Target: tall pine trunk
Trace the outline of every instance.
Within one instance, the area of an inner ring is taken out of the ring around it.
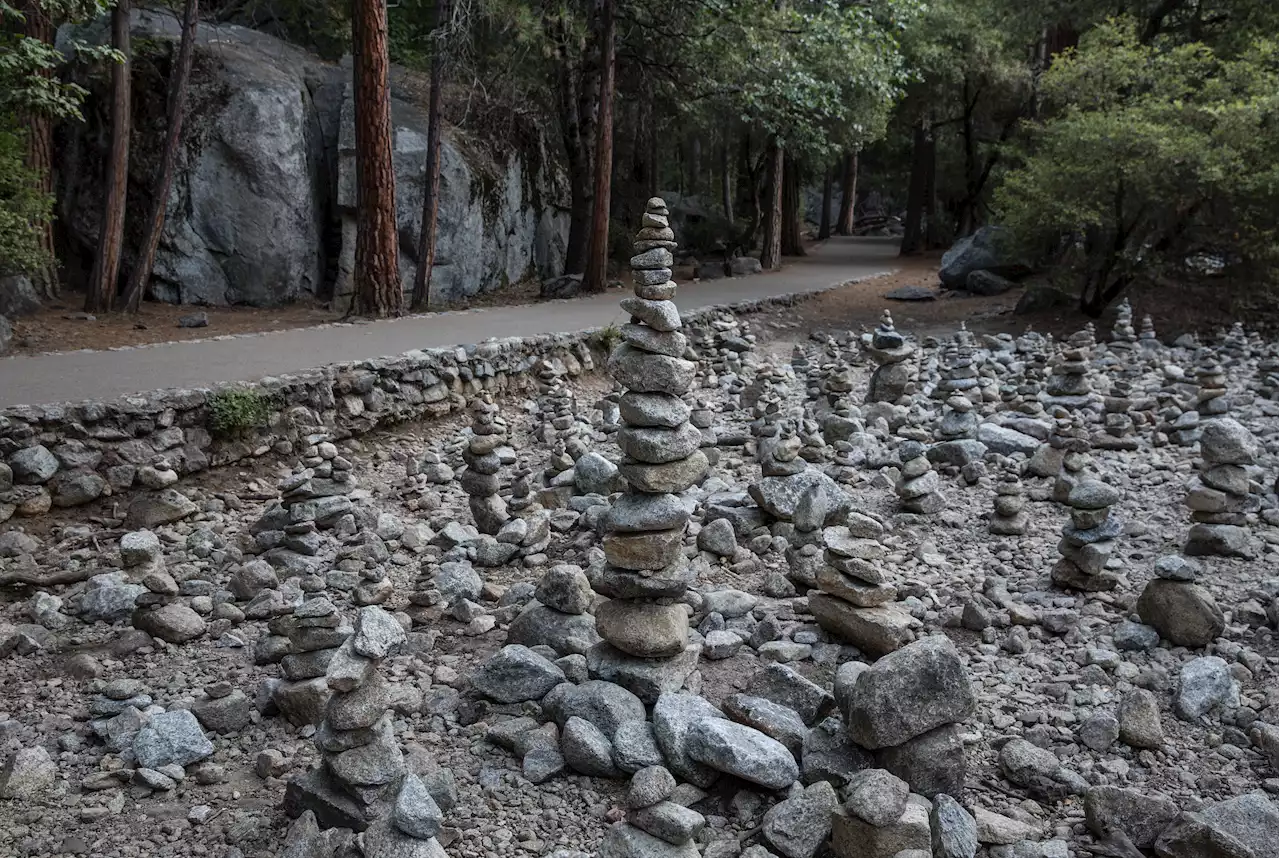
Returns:
[[[21,122],[26,131],[26,166],[34,178],[36,191],[51,197],[54,188],[53,163],[53,122],[48,116],[33,109],[21,116]],[[38,224],[40,245],[47,259],[39,270],[31,272],[31,279],[41,297],[47,300],[58,298],[60,286],[56,261],[52,217]],[[21,32],[25,37],[49,44],[54,43],[55,29],[53,22],[38,0],[27,0],[19,6],[23,18]],[[54,73],[50,70],[40,70],[39,74],[48,77]]]
[[[936,136],[930,130],[925,143],[925,172],[923,196],[924,249],[930,250],[941,246],[940,219],[937,214],[936,159]]]
[[[762,270],[776,270],[781,266],[783,219],[783,194],[784,150],[774,137],[768,144],[767,165],[768,174],[767,178],[764,211],[764,233],[761,257]]]
[[[924,238],[923,225],[927,173],[928,143],[928,135],[924,120],[919,120],[913,132],[912,159],[903,236],[900,246],[900,255],[913,255],[921,251]]]
[[[858,167],[858,156],[856,151],[851,151],[844,154],[842,174],[842,188],[841,205],[837,223],[837,233],[846,236],[853,236],[856,217],[856,191]]]
[[[85,310],[89,312],[104,312],[111,309],[116,293],[122,250],[125,221],[129,158],[129,141],[131,121],[130,102],[130,30],[129,0],[119,0],[112,13],[112,45],[123,56],[122,60],[111,68],[112,92],[110,145],[104,183],[104,203],[96,255],[86,295]]]
[[[615,79],[614,11],[613,0],[598,0],[598,12],[600,20],[601,62],[599,105],[597,116],[593,207],[586,268],[584,272],[583,290],[587,292],[603,292],[607,285],[607,271],[609,244],[608,234],[613,163],[613,110]]]
[[[788,156],[784,161],[782,236],[782,254],[786,256],[802,256],[806,255],[802,237],[802,215],[800,203],[800,181],[799,168],[794,159]]]
[[[719,148],[719,155],[721,175],[721,191],[723,214],[731,226],[734,220],[733,194],[731,164],[728,143],[724,141]]]
[[[825,240],[831,236],[831,217],[830,212],[833,199],[833,169],[829,167],[823,175],[823,188],[819,228],[817,236],[818,240]]]
[[[358,314],[382,317],[399,314],[403,301],[403,290],[399,279],[394,169],[388,79],[388,56],[386,7],[384,0],[355,0],[352,19],[357,187],[355,270],[355,309]]]
[[[124,306],[131,314],[138,311],[153,269],[155,256],[163,230],[169,194],[177,160],[199,16],[198,0],[185,0],[182,35],[176,65],[173,69],[168,100],[168,124],[157,183],[153,191],[152,207],[147,220],[147,229],[124,295]]]
[[[431,277],[436,251],[442,129],[442,91],[445,54],[441,28],[447,24],[451,14],[452,0],[437,0],[434,9],[433,31],[434,35],[428,114],[428,133],[422,218],[417,248],[417,260],[412,297],[412,310],[423,310],[429,306]]]

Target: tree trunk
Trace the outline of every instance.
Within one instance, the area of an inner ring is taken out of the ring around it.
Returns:
[[[833,169],[828,167],[823,176],[822,209],[820,215],[820,223],[817,237],[820,241],[831,237],[831,220],[830,211],[833,198]]]
[[[112,67],[112,97],[110,145],[104,183],[104,204],[96,256],[87,290],[85,308],[86,312],[104,312],[110,310],[116,294],[124,234],[129,160],[129,141],[131,121],[130,102],[130,62],[129,0],[119,0],[112,13],[112,44],[123,56],[123,60]]]
[[[403,291],[399,276],[393,150],[388,81],[388,56],[386,7],[384,0],[355,0],[352,18],[357,186],[355,273],[355,313],[383,317],[400,314],[403,302]]]
[[[776,270],[781,266],[783,221],[783,194],[784,150],[775,138],[769,142],[767,188],[765,196],[764,217],[764,233],[761,257],[762,270]]]
[[[936,169],[936,136],[930,131],[927,136],[925,144],[925,173],[923,199],[924,240],[926,249],[935,249],[941,246],[942,240],[939,227],[940,220],[937,214]]]
[[[846,236],[853,235],[856,216],[856,189],[858,166],[858,156],[856,150],[845,153],[842,174],[842,190],[841,205],[837,225],[837,233]]]
[[[800,204],[800,179],[798,166],[792,157],[784,159],[782,253],[787,256],[806,256],[802,235],[802,223],[803,217]]]
[[[124,298],[125,307],[131,314],[138,311],[153,269],[155,256],[163,229],[170,189],[178,155],[197,27],[199,19],[198,0],[185,0],[182,35],[168,99],[168,124],[157,184],[153,192],[152,206],[147,222],[147,229],[134,267],[129,278]]]
[[[576,37],[565,32],[563,24],[558,17],[552,16],[543,20],[549,36],[558,46],[556,61],[561,133],[566,155],[571,193],[569,230],[566,245],[564,274],[583,274],[586,266],[592,205],[594,174],[592,166],[595,137],[595,113],[598,97],[597,93],[598,69],[592,67],[591,56],[584,57],[577,52]],[[570,57],[570,48],[576,52]]]
[[[603,292],[607,286],[607,268],[609,252],[609,222],[613,165],[613,110],[615,79],[614,11],[613,0],[597,0],[600,23],[601,53],[599,106],[597,116],[593,208],[586,269],[584,273],[583,290],[592,293]]]
[[[452,0],[437,0],[434,7],[433,34],[434,38],[428,111],[428,133],[424,183],[423,209],[417,251],[417,260],[412,297],[412,309],[416,311],[427,309],[430,301],[430,281],[436,253],[437,226],[440,174],[442,92],[445,55],[441,28],[447,24],[451,14]]]
[[[53,123],[48,116],[34,110],[25,113],[20,120],[27,132],[25,165],[35,178],[36,191],[50,197],[53,193]],[[30,278],[42,298],[49,300],[57,298],[60,288],[55,252],[52,217],[38,224],[41,247],[47,259],[39,270],[30,273]],[[49,44],[54,42],[56,28],[38,0],[27,0],[19,6],[23,16],[21,31],[25,37]],[[40,70],[39,74],[52,77],[52,70]]]
[[[723,214],[731,226],[734,220],[731,163],[727,142],[720,145],[721,190]]]
[[[900,246],[900,255],[914,255],[922,250],[925,201],[927,133],[924,121],[920,119],[915,128],[913,134],[912,159],[903,236]]]

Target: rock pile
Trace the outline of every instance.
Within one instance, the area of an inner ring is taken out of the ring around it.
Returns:
[[[625,801],[627,812],[625,821],[618,822],[610,830],[600,848],[600,855],[650,855],[656,858],[694,858],[699,854],[694,839],[705,828],[706,820],[702,814],[674,800],[677,786],[675,777],[663,766],[650,766],[638,771],[633,775]]]
[[[509,644],[520,644],[528,647],[543,646],[550,647],[558,655],[584,654],[600,640],[595,630],[595,619],[589,612],[593,604],[592,584],[580,567],[568,564],[559,564],[552,567],[544,574],[535,591],[533,600],[526,604],[509,626],[507,639]]]
[[[268,632],[278,640],[285,641],[285,653],[279,660],[285,680],[273,687],[273,699],[286,719],[297,725],[319,724],[329,697],[329,686],[324,678],[338,650],[353,632],[352,626],[344,621],[337,608],[329,599],[318,594],[299,603],[291,615],[273,618],[268,624]],[[259,653],[270,651],[261,646]]]
[[[508,434],[506,425],[487,391],[480,391],[470,406],[472,416],[471,433],[466,440],[467,446],[463,453],[466,468],[460,478],[461,487],[468,496],[468,503],[477,528],[482,534],[497,535],[510,518],[505,500],[500,495],[500,477],[501,463],[497,450],[507,443]]]
[[[1062,587],[1092,592],[1113,589],[1118,582],[1118,577],[1110,562],[1114,540],[1123,532],[1123,525],[1117,517],[1111,514],[1111,508],[1119,499],[1119,492],[1102,481],[1088,479],[1077,482],[1070,490],[1066,502],[1070,509],[1071,522],[1062,529],[1063,536],[1057,547],[1061,557],[1052,570],[1052,581]]]
[[[848,526],[832,526],[822,531],[826,547],[822,564],[817,568],[816,585],[819,592],[810,592],[808,606],[821,627],[873,657],[882,656],[899,648],[911,639],[912,617],[890,604],[897,596],[897,588],[888,581],[884,569],[885,548],[873,535],[876,529],[858,530],[859,536]]]
[[[942,510],[946,502],[939,488],[939,478],[937,472],[933,471],[924,445],[917,441],[905,441],[898,447],[898,455],[901,466],[899,477],[895,485],[895,491],[905,512],[923,514],[933,514]]]
[[[1077,409],[1087,405],[1093,389],[1089,377],[1091,354],[1094,343],[1093,331],[1086,329],[1072,334],[1067,340],[1064,348],[1053,365],[1053,373],[1048,379],[1046,385],[1047,402],[1070,409]]]
[[[884,309],[879,325],[873,332],[863,337],[863,348],[877,367],[870,380],[866,397],[866,402],[897,402],[907,391],[913,381],[910,364],[906,362],[914,352],[914,347],[896,330],[889,309]]]
[[[1127,297],[1117,307],[1116,318],[1112,329],[1110,346],[1114,349],[1119,349],[1125,351],[1131,350],[1136,346],[1138,339],[1133,327],[1133,315],[1132,308]],[[1143,321],[1150,321],[1148,317]]]
[[[1179,555],[1168,555],[1158,559],[1155,564],[1155,578],[1148,582],[1137,602],[1137,611],[1143,622],[1155,628],[1161,636],[1175,645],[1196,648],[1207,646],[1224,632],[1225,624],[1223,612],[1209,593],[1196,583],[1201,571],[1197,563]]]
[[[1226,374],[1213,349],[1204,349],[1196,371],[1196,380],[1198,388],[1196,398],[1196,409],[1202,418],[1218,417],[1226,414],[1229,408],[1229,404],[1226,398],[1227,390],[1227,379]]]
[[[145,587],[147,591],[137,594],[131,620],[134,627],[169,643],[183,643],[201,637],[206,631],[206,621],[182,598],[178,584],[166,569],[159,540],[152,532],[144,530],[128,533],[121,538],[120,553],[128,577]]]
[[[1257,553],[1246,526],[1248,514],[1258,511],[1260,504],[1258,497],[1251,492],[1249,470],[1255,463],[1258,445],[1255,437],[1247,428],[1231,418],[1218,418],[1201,423],[1199,473],[1189,486],[1186,503],[1191,509],[1192,524],[1184,550],[1190,556],[1216,555],[1252,559]]]
[[[594,673],[607,674],[625,686],[639,686],[657,670],[668,673],[667,682],[678,688],[697,663],[697,646],[688,651],[688,617],[679,601],[690,580],[682,539],[691,513],[679,495],[701,480],[708,467],[701,431],[689,423],[691,408],[681,399],[689,392],[696,366],[683,358],[687,346],[674,296],[677,288],[670,278],[674,242],[666,205],[659,197],[648,201],[632,259],[635,295],[620,302],[632,320],[622,328],[622,342],[609,358],[609,372],[626,390],[619,402],[622,424],[616,438],[623,455],[620,471],[628,486],[606,515],[604,549],[607,565],[602,576],[609,599],[596,609],[596,627],[604,642],[593,653]]]
[[[1025,510],[1026,500],[1024,488],[1016,467],[1009,467],[1005,471],[996,486],[993,513],[989,522],[989,533],[1001,536],[1018,536],[1026,534],[1028,526],[1028,516]]]

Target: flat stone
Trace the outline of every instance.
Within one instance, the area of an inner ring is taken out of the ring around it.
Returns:
[[[685,424],[677,428],[624,426],[616,433],[616,440],[624,455],[633,460],[648,464],[660,465],[686,459],[700,448],[702,441],[701,432],[690,424]]]
[[[841,599],[819,593],[809,595],[809,610],[824,629],[875,657],[886,655],[904,645],[910,640],[912,620],[910,615],[890,605],[885,605],[869,608],[858,608]]]
[[[1103,838],[1112,828],[1123,832],[1135,846],[1141,849],[1151,849],[1157,839],[1178,814],[1178,806],[1166,796],[1146,794],[1135,790],[1105,785],[1090,787],[1084,796],[1085,824],[1096,837]]]
[[[690,754],[688,735],[699,724],[709,718],[723,718],[721,711],[704,699],[696,695],[677,693],[663,693],[654,705],[652,720],[653,733],[670,769],[677,777],[704,789],[712,785],[719,776],[717,770],[700,762]]]
[[[841,809],[834,812],[832,818],[831,850],[835,858],[867,858],[872,855],[878,858],[893,858],[901,853],[916,850],[930,855],[932,847],[928,811],[924,805],[909,801],[901,818],[885,826],[874,826],[856,816]]]
[[[835,708],[834,698],[827,692],[792,668],[782,664],[775,663],[758,670],[750,679],[745,689],[746,694],[765,699],[795,712],[806,725],[813,725],[833,712]]]
[[[608,360],[608,370],[612,378],[629,391],[661,393],[682,397],[691,388],[696,372],[696,364],[683,359],[644,351],[625,344],[616,348]]]
[[[596,630],[594,615],[586,614],[575,615],[559,612],[534,601],[529,603],[511,623],[508,629],[508,642],[522,644],[529,647],[542,645],[549,646],[559,654],[584,653],[601,640]]]
[[[688,422],[691,412],[690,406],[678,397],[661,393],[642,393],[628,390],[619,400],[619,412],[622,420],[631,426],[677,428]]]
[[[688,643],[688,622],[686,613],[680,604],[664,605],[615,599],[605,602],[598,607],[595,615],[597,631],[604,640],[625,653],[643,658],[664,658],[680,654]]]
[[[678,496],[670,494],[627,493],[620,496],[609,509],[606,527],[613,533],[628,533],[669,530],[684,527],[690,516],[689,510]]]
[[[797,474],[779,477],[765,477],[750,486],[748,490],[751,496],[768,515],[783,521],[791,521],[802,497],[812,487],[817,486],[826,497],[827,525],[835,524],[846,516],[850,510],[851,501],[839,484],[823,473],[814,469],[807,469]]]
[[[627,654],[606,643],[599,643],[587,652],[588,669],[591,676],[617,684],[633,693],[646,704],[653,705],[662,695],[679,692],[688,677],[698,668],[701,646],[694,644],[686,646],[683,652],[671,658],[665,659],[641,658]]]
[[[666,492],[678,494],[699,483],[705,476],[710,465],[706,456],[700,449],[683,460],[658,465],[626,460],[619,467],[620,473],[630,486],[639,491],[655,493]]]
[[[787,707],[761,697],[743,694],[735,694],[724,699],[721,706],[730,719],[765,733],[786,747],[799,758],[808,729],[798,713]]]
[[[552,662],[523,645],[510,644],[482,663],[471,677],[472,686],[484,696],[501,703],[515,703],[540,699],[554,687],[565,680],[564,672]]]
[[[691,728],[685,739],[685,749],[691,758],[712,768],[773,790],[784,789],[798,779],[799,770],[795,759],[785,746],[758,730],[717,717],[709,717],[696,722]]]
[[[607,562],[625,570],[661,570],[673,565],[681,554],[683,543],[684,527],[679,527],[666,530],[624,534],[611,533],[605,536],[603,546]]]

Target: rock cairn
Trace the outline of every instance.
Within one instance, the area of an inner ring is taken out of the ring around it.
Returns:
[[[460,478],[461,487],[468,496],[468,504],[477,528],[482,534],[497,535],[510,518],[506,502],[500,494],[500,480],[501,462],[497,450],[508,443],[507,425],[498,412],[498,408],[487,391],[481,391],[473,400],[470,408],[472,416],[471,430],[463,456],[466,467]]]
[[[287,721],[296,725],[320,724],[331,691],[325,677],[338,650],[353,632],[352,626],[345,621],[331,600],[320,595],[314,595],[300,603],[290,615],[275,617],[268,622],[269,634],[287,641],[287,652],[280,661],[284,682],[274,687],[273,700]]]
[[[941,376],[933,392],[934,398],[946,400],[956,395],[967,397],[976,397],[979,392],[979,371],[975,366],[967,329],[962,327],[943,349],[940,368]]]
[[[1185,504],[1191,509],[1192,524],[1184,550],[1190,556],[1216,555],[1251,559],[1256,552],[1247,528],[1247,516],[1260,508],[1260,500],[1250,489],[1249,467],[1255,465],[1258,446],[1255,436],[1245,427],[1231,418],[1220,418],[1201,422],[1199,474],[1190,484]]]
[[[560,564],[551,567],[543,576],[534,592],[533,598],[510,624],[507,638],[508,644],[517,644],[529,647],[548,646],[560,655],[584,654],[599,641],[594,618],[589,612],[593,604],[592,584],[580,567],[568,564]],[[611,579],[605,578],[597,582],[599,589],[613,592]]]
[[[1063,529],[1063,536],[1057,548],[1061,557],[1052,570],[1053,583],[1066,588],[1092,592],[1114,589],[1118,581],[1115,571],[1109,567],[1115,539],[1121,534],[1123,528],[1120,520],[1111,513],[1111,508],[1119,499],[1119,493],[1112,487],[1098,480],[1081,480],[1073,486],[1067,497],[1071,520]]]
[[[1024,536],[1028,528],[1028,516],[1025,510],[1026,503],[1025,490],[1016,467],[1008,467],[996,485],[993,513],[989,522],[989,533],[1001,536]]]
[[[911,616],[888,603],[896,600],[897,588],[888,581],[884,568],[885,548],[875,537],[881,528],[867,526],[875,523],[860,520],[855,526],[835,526],[826,528],[822,534],[825,545],[824,562],[817,568],[816,585],[819,592],[809,593],[809,609],[823,628],[873,657],[879,657],[897,649],[911,640]]]
[[[1160,557],[1154,565],[1155,577],[1148,582],[1138,600],[1136,609],[1142,621],[1156,629],[1161,636],[1175,645],[1196,648],[1207,646],[1225,630],[1224,614],[1209,592],[1196,583],[1201,573],[1201,568],[1196,562],[1183,556],[1174,554]]]
[[[1139,341],[1133,327],[1133,317],[1132,308],[1126,297],[1118,306],[1116,317],[1111,334],[1111,344],[1112,349],[1128,350],[1133,348]]]
[[[1050,402],[1070,409],[1079,408],[1086,404],[1093,389],[1089,377],[1091,353],[1094,343],[1093,333],[1087,328],[1071,335],[1054,364],[1053,371],[1046,383],[1046,391]]]
[[[1226,373],[1212,349],[1204,349],[1196,370],[1196,379],[1198,387],[1196,399],[1196,409],[1202,418],[1220,417],[1226,414],[1228,409]]]
[[[1154,328],[1154,324],[1150,314],[1144,314],[1138,336],[1138,344],[1141,349],[1150,351],[1154,351],[1160,349],[1162,345],[1158,339]]]
[[[120,551],[127,578],[147,589],[137,594],[131,621],[134,627],[169,643],[183,643],[201,637],[206,631],[206,621],[181,597],[179,585],[166,569],[159,540],[152,532],[144,530],[125,534],[121,539]]]
[[[915,350],[902,334],[896,330],[890,311],[885,309],[878,327],[863,339],[863,348],[877,367],[869,380],[866,402],[897,402],[907,391],[913,381],[909,359]]]
[[[418,774],[411,772],[396,739],[391,713],[392,690],[380,672],[380,664],[406,640],[405,632],[396,619],[376,605],[359,609],[354,630],[333,655],[324,678],[331,693],[314,740],[321,755],[320,766],[290,780],[286,788],[284,810],[295,819],[311,811],[320,829],[343,828],[364,833],[364,854],[373,858],[390,858],[397,855],[442,854],[443,849],[434,839],[443,825],[442,810]]]
[[[945,505],[945,500],[939,489],[939,477],[926,456],[926,448],[919,441],[904,441],[899,447],[900,474],[894,488],[903,510],[910,513],[931,514],[939,512]]]
[[[616,823],[609,831],[601,846],[601,855],[646,855],[691,858],[699,853],[693,839],[705,828],[706,820],[702,814],[674,800],[677,784],[675,777],[663,766],[651,766],[637,771],[633,776],[625,802],[627,810],[625,821]]]
[[[1089,453],[1091,444],[1088,433],[1081,420],[1076,417],[1058,421],[1049,440],[1050,445],[1060,451],[1059,468],[1056,474],[1051,495],[1053,500],[1058,503],[1067,504],[1070,493],[1078,482],[1083,479],[1083,474],[1090,461]]]
[[[1118,379],[1113,382],[1110,392],[1104,397],[1103,404],[1104,411],[1102,432],[1095,434],[1092,442],[1093,446],[1102,449],[1132,451],[1138,449],[1139,443],[1135,433],[1135,423],[1130,411],[1133,405],[1133,384],[1125,379]]]
[[[665,203],[658,197],[648,200],[632,261],[635,294],[620,303],[632,320],[622,327],[622,342],[608,360],[610,373],[626,390],[619,402],[623,426],[616,435],[623,457],[620,470],[628,486],[607,514],[604,546],[609,599],[596,610],[596,629],[604,641],[592,660],[598,675],[606,673],[625,686],[627,669],[646,675],[669,664],[669,681],[677,688],[696,665],[697,650],[688,658],[688,619],[679,599],[690,582],[682,543],[690,512],[678,495],[700,481],[708,468],[700,431],[689,422],[691,409],[683,400],[693,382],[695,365],[683,358],[686,348],[679,312],[672,300],[677,287],[670,279],[675,244]]]

